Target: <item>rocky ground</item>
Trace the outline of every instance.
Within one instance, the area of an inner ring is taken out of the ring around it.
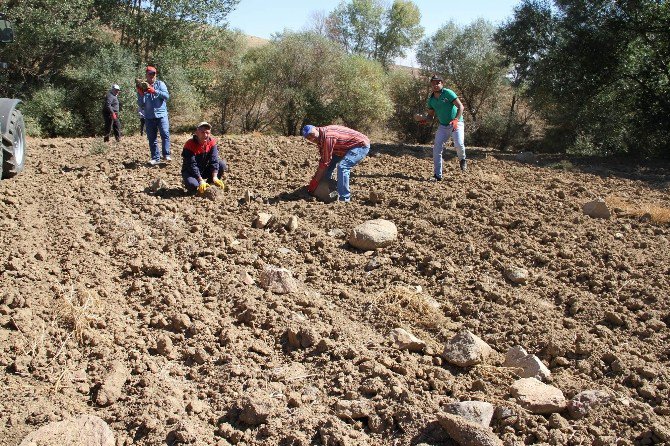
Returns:
[[[86,415],[99,417],[107,436],[87,444],[148,445],[172,444],[229,445],[433,445],[475,444],[624,445],[670,444],[670,246],[668,166],[623,164],[530,157],[521,163],[512,155],[472,149],[469,173],[461,173],[454,158],[447,161],[443,183],[427,182],[432,166],[430,147],[374,144],[369,157],[354,171],[352,203],[321,204],[302,189],[317,166],[316,149],[300,139],[254,135],[223,138],[220,146],[231,167],[227,191],[214,190],[204,198],[184,194],[180,182],[179,152],[188,135],[174,136],[175,162],[149,168],[147,143],[139,135],[107,148],[92,139],[30,139],[27,167],[19,177],[0,182],[0,445],[16,445],[40,427],[51,426],[51,444],[67,444],[55,437],[54,423]],[[387,247],[364,252],[346,243],[352,228],[372,218],[390,220],[398,229],[397,239]],[[606,197],[611,219],[585,216],[582,205]],[[483,420],[470,422],[448,415],[476,403]],[[291,271],[281,284],[268,284],[273,266]],[[513,354],[515,345],[529,353],[517,364]],[[260,212],[272,215],[266,226],[256,221]]]

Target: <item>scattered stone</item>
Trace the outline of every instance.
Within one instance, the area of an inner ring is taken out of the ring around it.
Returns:
[[[444,410],[451,414],[460,416],[468,421],[485,427],[489,427],[494,414],[494,409],[493,405],[487,402],[477,401],[461,401],[463,402],[452,403],[445,406]]]
[[[516,284],[526,284],[527,280],[528,280],[529,274],[528,270],[518,267],[511,266],[504,269],[504,275],[507,279]]]
[[[337,238],[344,238],[346,237],[346,233],[342,230],[338,228],[333,228],[327,233],[330,237]]]
[[[185,444],[196,443],[198,439],[194,428],[188,424],[182,421],[177,423],[174,429],[169,432],[166,438],[166,443],[171,445],[176,444]]]
[[[296,216],[291,216],[287,222],[285,226],[287,231],[290,232],[294,232],[298,227],[298,217]]]
[[[320,201],[327,203],[335,202],[338,198],[337,189],[337,182],[332,179],[327,179],[323,178],[314,192],[314,196]]]
[[[570,400],[567,405],[568,412],[573,419],[578,419],[586,417],[595,408],[611,401],[612,397],[607,392],[599,390],[589,390],[578,393]]]
[[[600,199],[583,204],[582,209],[583,213],[593,218],[610,219],[611,217],[611,212],[605,201]]]
[[[469,331],[462,331],[455,336],[446,343],[442,356],[448,362],[461,367],[466,367],[478,364],[484,362],[494,351],[487,343]]]
[[[105,421],[98,417],[93,415],[80,415],[78,417],[48,424],[33,432],[27,435],[20,444],[20,446],[115,446],[116,444],[113,431],[109,427]]]
[[[242,270],[239,274],[239,278],[240,282],[246,285],[253,285],[255,282],[253,278],[251,276],[247,271]]]
[[[511,395],[516,398],[520,405],[527,410],[535,414],[549,414],[562,411],[566,406],[566,400],[561,390],[553,386],[545,384],[535,378],[522,378],[513,383],[510,390]]]
[[[184,313],[180,313],[173,316],[171,320],[170,328],[176,332],[181,332],[186,330],[192,325],[192,321],[188,315]]]
[[[122,388],[130,374],[129,370],[119,361],[115,361],[111,366],[111,370],[98,390],[95,400],[96,404],[100,406],[108,406],[116,402],[122,396]]]
[[[187,404],[186,409],[187,413],[192,414],[192,413],[197,414],[201,413],[207,408],[206,404],[202,401],[198,399],[193,399],[195,400],[192,400]]]
[[[528,354],[521,346],[516,346],[511,348],[507,351],[503,365],[505,367],[512,367],[521,370],[516,373],[522,378],[528,378],[533,377],[542,381],[550,377],[551,373],[550,371],[537,356]]]
[[[388,246],[396,240],[398,233],[396,225],[390,221],[382,219],[368,220],[354,228],[350,234],[348,240],[349,244],[361,250],[370,251]]]
[[[274,221],[274,217],[272,214],[261,212],[262,213],[258,213],[253,223],[253,228],[263,229],[267,227]]]
[[[155,178],[148,189],[152,190],[150,191],[155,193],[162,189],[168,188],[165,182],[160,178]]]
[[[457,443],[462,446],[502,446],[503,442],[492,432],[490,428],[472,422],[460,416],[449,414],[440,414],[438,417],[438,422]]]
[[[297,283],[288,269],[267,265],[260,274],[259,278],[261,286],[265,289],[278,294],[289,294],[298,291],[299,288]]]
[[[406,350],[414,352],[419,352],[423,351],[426,347],[426,343],[418,338],[412,334],[401,328],[396,328],[391,331],[391,337],[393,341],[394,347],[402,350]]]

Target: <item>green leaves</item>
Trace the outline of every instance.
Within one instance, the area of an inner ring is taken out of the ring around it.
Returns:
[[[384,67],[389,67],[395,57],[401,57],[405,55],[407,49],[413,46],[423,36],[423,29],[420,25],[421,16],[417,6],[411,0],[395,0],[391,6],[387,7],[379,0],[353,0],[349,3],[341,3],[328,17],[326,23],[328,37],[341,45],[349,54],[358,54],[379,61]]]

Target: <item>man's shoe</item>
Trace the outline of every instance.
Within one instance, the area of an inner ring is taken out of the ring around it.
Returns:
[[[461,159],[459,165],[460,163],[460,168],[463,172],[467,171],[467,160],[465,159]]]
[[[160,163],[159,162],[159,161],[152,159],[150,159],[148,163],[149,165],[154,166]]]
[[[170,162],[172,161],[172,159],[170,155],[166,155],[168,156],[165,156],[165,161]]]
[[[430,180],[427,181],[433,182],[437,182],[442,181],[442,177],[434,176],[428,179]]]

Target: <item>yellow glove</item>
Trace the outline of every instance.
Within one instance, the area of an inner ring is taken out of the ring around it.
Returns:
[[[204,193],[209,186],[208,184],[205,180],[201,180],[200,185],[199,185],[197,190],[200,194]]]
[[[213,180],[213,184],[220,188],[225,189],[225,182],[218,178],[217,178]]]

